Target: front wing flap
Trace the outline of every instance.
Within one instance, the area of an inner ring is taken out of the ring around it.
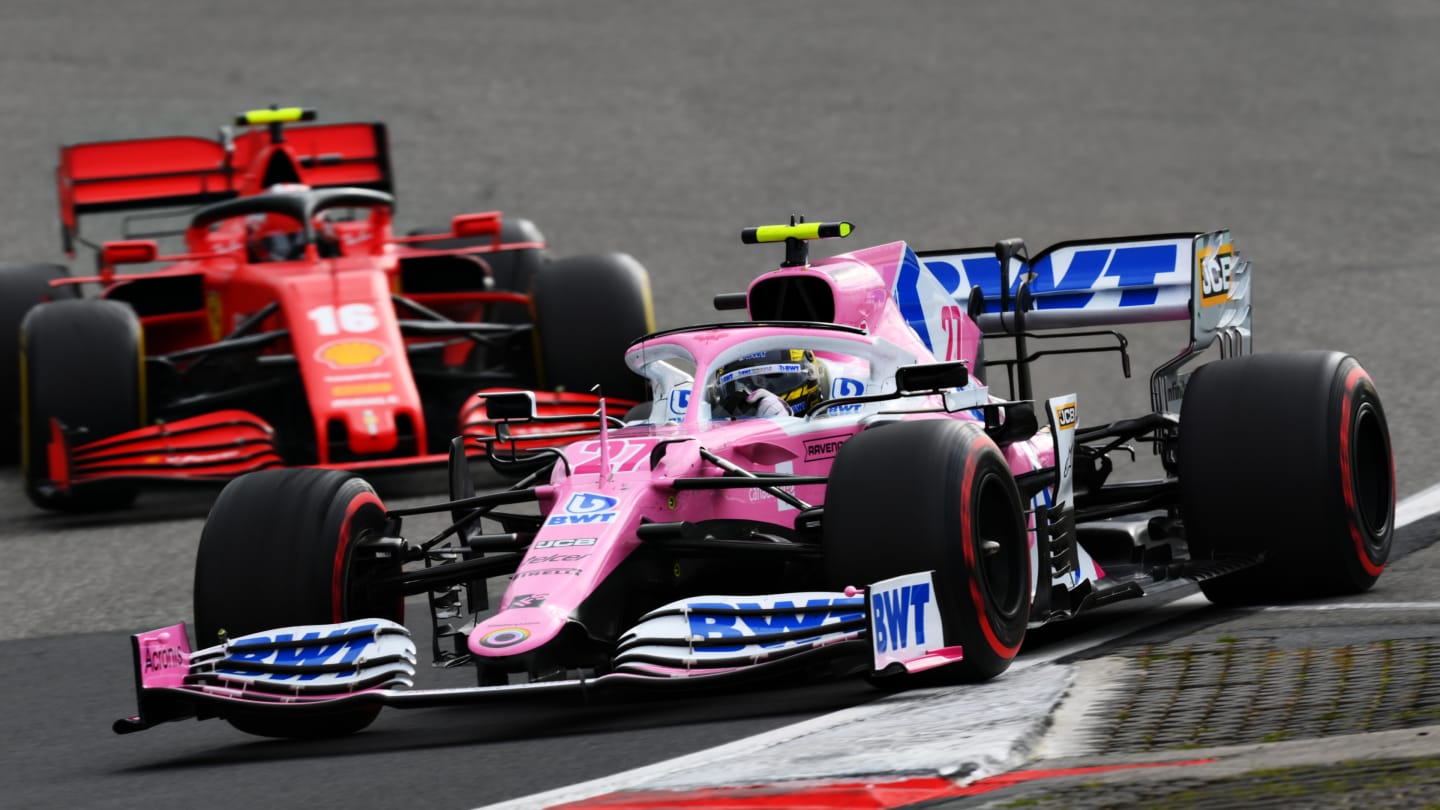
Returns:
[[[706,596],[677,601],[649,613],[623,637],[613,672],[593,678],[465,688],[414,689],[415,646],[404,626],[380,619],[361,619],[339,624],[290,627],[239,637],[218,646],[191,652],[184,623],[132,636],[139,713],[114,722],[115,733],[129,733],[185,717],[222,717],[235,710],[303,713],[363,702],[410,708],[525,699],[555,702],[636,693],[715,689],[764,679],[825,660],[845,665],[836,672],[914,672],[961,660],[959,647],[946,647],[929,571],[874,583],[869,589],[762,596]]]

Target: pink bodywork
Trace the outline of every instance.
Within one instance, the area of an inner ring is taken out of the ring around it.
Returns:
[[[980,419],[974,411],[938,411],[938,397],[909,397],[860,406],[855,410],[810,418],[784,417],[710,421],[701,381],[712,379],[718,367],[747,353],[770,348],[811,348],[833,369],[862,369],[866,393],[893,390],[896,366],[952,360],[976,361],[981,331],[944,291],[924,301],[929,334],[945,337],[944,352],[932,352],[906,321],[891,292],[903,262],[915,256],[902,241],[768,273],[754,283],[784,275],[808,275],[824,279],[834,294],[836,323],[866,332],[791,325],[724,326],[659,334],[629,348],[627,364],[651,379],[656,409],[647,423],[610,431],[607,437],[576,442],[563,449],[569,465],[557,464],[549,485],[538,490],[544,523],[504,594],[499,611],[472,629],[467,646],[477,656],[498,658],[527,653],[552,641],[587,597],[642,543],[636,533],[643,520],[666,523],[736,518],[792,527],[799,510],[760,489],[673,489],[673,479],[725,474],[701,456],[701,448],[750,472],[827,476],[840,445],[876,419]],[[1007,447],[1004,452],[1015,474],[1054,465],[1054,446],[1048,429]],[[817,484],[794,486],[792,494],[811,506],[824,503],[825,486]],[[694,391],[664,373],[665,362],[688,369],[693,362]],[[689,406],[665,414],[676,395]]]

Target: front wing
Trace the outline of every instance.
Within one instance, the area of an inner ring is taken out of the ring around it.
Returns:
[[[414,689],[416,649],[404,626],[381,619],[361,619],[339,624],[282,628],[246,636],[193,652],[183,623],[132,636],[139,713],[114,721],[114,731],[123,735],[187,717],[223,717],[233,712],[333,713],[338,707],[371,704],[411,708],[516,700],[583,701],[627,695],[715,690],[758,681],[821,661],[835,662],[841,674],[918,672],[962,660],[962,648],[945,644],[930,571],[880,581],[863,590],[757,597],[697,596],[653,610],[623,637],[614,672],[592,678],[464,688]]]

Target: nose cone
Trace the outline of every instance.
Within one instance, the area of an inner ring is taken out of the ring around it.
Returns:
[[[503,610],[475,627],[468,636],[467,645],[472,654],[484,657],[505,657],[522,654],[541,647],[553,639],[567,623],[567,617],[542,607]]]

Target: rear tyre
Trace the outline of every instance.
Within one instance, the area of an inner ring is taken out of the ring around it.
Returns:
[[[492,271],[496,289],[523,293],[528,289],[531,277],[544,261],[543,248],[523,248],[481,254]],[[503,243],[544,243],[544,236],[532,221],[523,218],[502,216],[500,237]],[[472,247],[487,247],[492,244],[491,237],[467,237],[421,243],[422,247],[439,250]],[[410,230],[410,236],[443,234],[451,231],[449,227],[427,226]]]
[[[360,618],[380,618],[403,622],[403,599],[397,595],[377,596],[366,587],[375,577],[400,573],[398,558],[377,556],[365,541],[383,532],[386,508],[368,483],[352,474],[335,470],[287,469],[251,473],[231,481],[220,493],[205,524],[198,549],[194,585],[194,612],[197,648],[208,647],[239,636],[284,626],[335,623]],[[357,732],[372,723],[380,709],[378,705],[346,707],[330,714],[295,716],[243,711],[227,713],[224,719],[246,733],[274,737],[329,737]]]
[[[1393,533],[1395,488],[1388,423],[1372,380],[1354,358],[1337,352],[1314,351],[1245,356],[1212,363],[1197,369],[1187,385],[1179,430],[1179,467],[1182,516],[1192,559],[1209,560],[1264,554],[1263,564],[1201,583],[1202,592],[1216,604],[1240,604],[1356,593],[1372,587],[1388,560]]]
[[[645,398],[644,380],[626,367],[623,354],[632,341],[655,330],[648,275],[638,261],[626,254],[614,253],[561,259],[545,265],[532,278],[531,295],[538,350],[539,375],[542,388],[585,393],[598,383],[606,395],[638,401]]]
[[[51,287],[48,282],[69,276],[66,267],[55,264],[16,264],[0,263],[0,463],[16,463],[20,453],[20,377],[18,348],[20,324],[27,312],[37,304],[51,300],[68,300],[78,297],[76,285]]]
[[[898,423],[865,431],[844,443],[829,476],[822,529],[827,580],[832,587],[861,586],[898,575],[932,570],[947,646],[963,646],[963,661],[916,675],[878,676],[871,680],[882,687],[932,685],[989,680],[1006,669],[1018,651],[1028,625],[1031,600],[1030,554],[1024,513],[1015,481],[1001,451],[976,423],[938,419]]]
[[[48,452],[52,435],[51,420],[56,419],[69,431],[77,431],[72,443],[90,443],[144,426],[144,354],[139,319],[128,305],[113,301],[88,299],[50,302],[32,308],[20,328],[22,470],[27,494],[38,507],[60,511],[81,512],[123,508],[134,501],[137,488],[125,482],[107,481],[75,485],[67,491],[55,487]]]

